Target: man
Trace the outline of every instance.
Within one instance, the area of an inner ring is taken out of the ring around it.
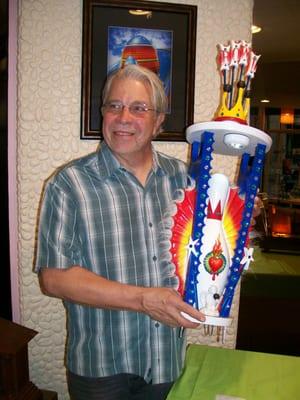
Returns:
[[[175,198],[176,191],[187,186],[187,175],[184,163],[157,152],[152,147],[151,142],[158,133],[164,120],[167,103],[162,84],[156,75],[147,69],[132,65],[124,68],[108,78],[103,94],[103,141],[99,151],[71,163],[55,175],[47,184],[41,209],[36,268],[39,274],[41,288],[45,294],[63,299],[67,311],[68,335],[66,360],[70,395],[72,399],[165,399],[173,381],[180,375],[183,360],[184,340],[179,334],[180,327],[194,328],[199,325],[183,317],[183,312],[198,320],[204,321],[204,315],[184,302],[176,291],[178,283],[171,265],[161,268],[159,261],[159,229],[165,212]]]

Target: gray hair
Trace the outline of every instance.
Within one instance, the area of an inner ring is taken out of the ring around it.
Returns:
[[[108,98],[110,90],[112,84],[115,79],[122,79],[131,78],[139,81],[148,84],[152,90],[152,96],[153,106],[157,112],[165,114],[168,106],[168,102],[162,82],[156,74],[150,70],[146,68],[136,65],[130,64],[119,70],[109,75],[105,84],[102,94],[102,100],[104,105]]]

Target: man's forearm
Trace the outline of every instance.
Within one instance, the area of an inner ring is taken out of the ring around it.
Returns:
[[[123,309],[137,311],[143,311],[140,309],[142,292],[143,288],[124,284],[114,281],[108,280],[98,275],[79,266],[73,266],[67,269],[47,268],[42,268],[40,275],[40,285],[44,294],[81,304],[84,304],[100,308]]]
[[[183,313],[187,314],[197,320],[205,321],[205,319],[202,313],[183,301],[181,297],[176,290],[170,288],[156,287],[142,287],[130,285],[108,280],[78,266],[73,266],[64,270],[53,268],[42,268],[40,275],[40,283],[43,293],[55,297],[81,304],[89,305],[93,307],[120,310],[127,310],[145,313],[155,320],[160,321],[170,326],[182,326],[188,328],[194,328],[198,326],[198,323],[192,322],[184,317]]]

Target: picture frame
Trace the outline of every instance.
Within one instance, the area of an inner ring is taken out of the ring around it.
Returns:
[[[150,68],[154,68],[163,82],[169,101],[169,109],[163,127],[163,131],[157,136],[156,141],[185,141],[185,128],[193,123],[194,109],[195,63],[196,37],[197,6],[189,5],[137,0],[128,1],[122,0],[83,0],[83,7],[82,80],[81,118],[81,139],[102,139],[101,127],[102,119],[100,110],[101,104],[101,93],[107,76],[113,69],[121,67],[125,57],[127,63],[136,63]],[[146,47],[156,54],[156,62],[154,67],[148,63],[153,54],[143,53]],[[132,42],[139,46],[143,55],[132,53]]]

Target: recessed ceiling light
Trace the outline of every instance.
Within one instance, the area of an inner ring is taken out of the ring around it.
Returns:
[[[259,102],[264,103],[268,103],[271,101],[268,99],[263,99]]]
[[[251,28],[251,32],[252,34],[259,33],[262,29],[261,27],[254,25],[252,25]]]

